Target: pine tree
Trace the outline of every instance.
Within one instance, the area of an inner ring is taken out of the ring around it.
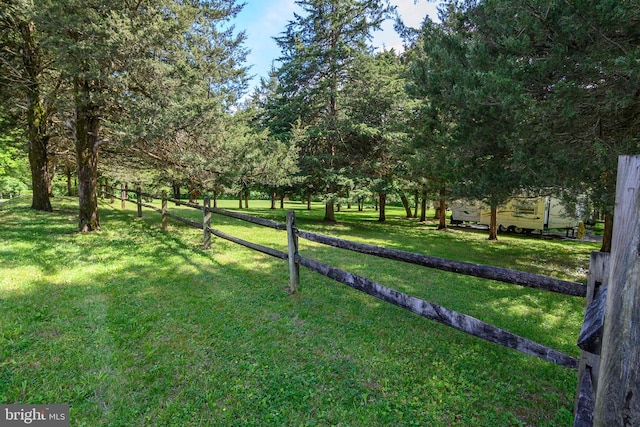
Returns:
[[[380,204],[378,211],[380,223],[385,221],[385,209],[387,196],[396,190],[394,182],[398,171],[405,164],[403,159],[406,143],[404,111],[407,107],[407,97],[405,91],[405,82],[402,76],[405,67],[400,57],[393,50],[380,52],[374,55],[364,54],[356,58],[356,65],[351,73],[349,84],[344,87],[344,99],[345,114],[340,127],[346,132],[344,137],[348,142],[348,158],[352,177],[357,180],[370,179],[370,189],[377,193]]]
[[[638,130],[640,113],[640,25],[640,7],[636,1],[626,0],[620,1],[598,0],[590,2],[570,2],[557,0],[540,3],[522,2],[511,0],[487,0],[472,6],[466,15],[465,24],[474,28],[478,40],[486,46],[488,55],[502,58],[508,66],[501,69],[500,77],[515,82],[531,98],[526,127],[520,127],[518,137],[526,143],[520,160],[527,165],[538,185],[558,188],[575,198],[587,194],[597,209],[607,213],[605,236],[602,249],[609,251],[618,155],[640,153]]]
[[[301,144],[301,167],[308,183],[315,191],[324,193],[326,198],[325,221],[334,222],[334,202],[338,194],[340,181],[345,172],[348,148],[340,122],[344,112],[342,102],[344,87],[349,84],[349,77],[357,57],[367,51],[367,42],[373,29],[377,29],[392,10],[387,3],[380,0],[301,0],[296,2],[303,10],[303,14],[296,14],[294,21],[290,22],[283,34],[275,39],[282,50],[281,67],[276,71],[279,83],[275,104],[270,108],[274,111],[275,121],[290,129],[298,122],[305,131],[305,137]]]
[[[424,98],[424,105],[419,111],[431,134],[427,139],[436,143],[423,148],[437,154],[441,145],[452,156],[444,162],[444,181],[454,185],[457,195],[482,201],[490,207],[492,212],[489,233],[489,240],[497,239],[496,209],[521,190],[527,181],[526,167],[520,162],[518,138],[514,138],[521,123],[526,104],[522,89],[509,78],[505,69],[509,66],[498,56],[492,54],[478,37],[475,27],[461,25],[466,14],[453,10],[443,24],[436,24],[425,21],[421,43],[424,52],[416,58],[412,68],[412,94]],[[438,159],[432,155],[422,157]]]
[[[74,136],[77,164],[79,204],[79,231],[100,230],[97,197],[98,160],[100,147],[119,136],[115,131],[123,127],[119,121],[132,109],[137,109],[149,99],[171,97],[160,89],[171,91],[178,80],[187,85],[192,84],[190,72],[205,64],[210,65],[221,59],[223,64],[216,69],[206,66],[209,88],[221,87],[230,82],[234,74],[225,72],[225,65],[235,70],[237,55],[224,56],[228,51],[225,42],[232,38],[232,30],[218,31],[218,25],[236,14],[240,9],[233,0],[212,3],[207,1],[181,2],[154,0],[131,2],[123,0],[57,0],[40,2],[38,10],[43,37],[59,71],[73,90],[68,108],[74,111]],[[147,114],[143,119],[154,120]],[[155,99],[156,106],[162,102]]]
[[[6,111],[15,111],[18,105],[25,106],[19,125],[23,125],[28,143],[28,153],[31,175],[32,201],[31,207],[36,210],[51,211],[52,209],[49,197],[51,172],[49,169],[50,161],[51,120],[56,111],[54,100],[58,85],[49,67],[51,59],[43,47],[38,27],[34,19],[36,6],[31,0],[3,0],[0,12],[0,24],[3,28],[0,37],[0,83],[3,94],[3,106]]]

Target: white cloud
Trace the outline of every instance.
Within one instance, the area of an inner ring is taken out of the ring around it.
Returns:
[[[437,7],[441,1],[413,0],[391,0],[391,4],[395,6],[397,11],[405,25],[418,29],[427,15],[433,20],[437,20]],[[403,46],[402,41],[393,28],[394,23],[389,21],[384,23],[381,31],[374,33],[373,45],[378,48],[394,49],[397,51],[403,51]]]

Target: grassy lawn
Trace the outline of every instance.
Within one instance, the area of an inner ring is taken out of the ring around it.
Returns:
[[[577,373],[458,332],[301,269],[301,291],[293,297],[287,293],[288,271],[286,263],[215,238],[211,250],[201,250],[201,232],[171,221],[168,232],[161,231],[159,215],[146,209],[142,219],[135,218],[135,205],[101,204],[102,233],[76,234],[76,200],[55,197],[53,214],[29,210],[30,199],[22,197],[0,204],[0,403],[70,403],[73,426],[252,426],[387,426],[519,426],[571,426]],[[385,285],[474,316],[577,357],[576,343],[584,308],[584,300],[398,263],[300,241],[300,253],[363,275]],[[375,210],[339,212],[337,226],[323,224],[320,204],[308,213],[306,206],[292,201],[285,208],[296,209],[299,228],[363,242],[453,259],[508,267],[585,282],[589,253],[600,247],[594,243],[503,235],[498,242],[487,242],[485,232],[466,230],[436,231],[434,225],[405,220],[401,209],[390,208],[386,224],[377,223]],[[212,227],[251,241],[285,250],[287,234],[214,214]],[[269,211],[267,202],[251,201],[250,213],[284,222],[284,210]],[[202,217],[198,210],[170,205],[171,212],[197,220]],[[220,207],[237,208],[237,201],[220,201]]]

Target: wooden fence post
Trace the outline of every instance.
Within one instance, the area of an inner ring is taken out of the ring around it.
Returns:
[[[594,426],[640,426],[640,156],[623,156],[619,157],[612,247],[600,367],[594,417]]]
[[[598,389],[598,378],[600,362],[603,312],[601,308],[601,302],[606,295],[606,287],[609,273],[610,253],[602,252],[591,252],[587,285],[585,312],[585,318],[578,342],[578,346],[582,348],[578,372],[578,383],[576,393],[574,427],[592,426],[596,394]],[[582,339],[589,340],[583,343]],[[593,298],[597,298],[595,304]]]
[[[286,222],[288,241],[288,258],[290,278],[290,293],[295,293],[299,286],[299,263],[296,262],[295,258],[298,254],[298,238],[296,231],[295,212],[292,210],[288,210],[286,217]]]
[[[202,209],[203,213],[203,249],[210,249],[211,243],[211,233],[209,232],[209,228],[211,224],[211,211],[209,210],[210,206],[210,197],[205,196],[203,200],[203,205]]]
[[[125,184],[121,184],[121,208],[124,209],[126,208],[127,188],[127,185]]]
[[[136,193],[137,213],[137,217],[140,218],[142,217],[142,194],[141,187],[138,183],[138,185],[136,185]]]

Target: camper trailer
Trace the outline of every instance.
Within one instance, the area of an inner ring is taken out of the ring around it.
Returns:
[[[560,229],[574,229],[578,224],[579,220],[575,215],[570,215],[566,213],[559,199],[547,196],[535,198],[519,197],[511,199],[504,205],[497,208],[497,223],[500,231],[513,231],[517,233],[530,232],[537,230]],[[450,204],[451,212],[451,224],[474,223],[488,226],[490,222],[490,209],[485,205],[479,202],[456,201]]]

